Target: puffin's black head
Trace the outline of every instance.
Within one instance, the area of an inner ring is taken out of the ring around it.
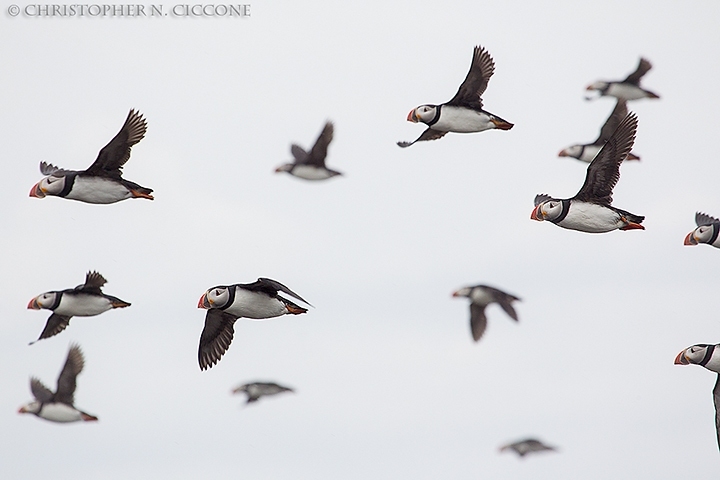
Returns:
[[[430,122],[435,118],[437,110],[437,105],[421,105],[410,111],[407,117],[407,121],[415,123],[422,122],[426,124]]]
[[[223,308],[227,306],[231,303],[231,297],[230,288],[226,286],[217,286],[206,291],[200,298],[198,304],[198,308],[210,309],[213,308]]]

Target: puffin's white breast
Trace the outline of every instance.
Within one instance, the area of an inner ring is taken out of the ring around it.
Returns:
[[[430,127],[435,130],[462,133],[468,133],[484,131],[495,127],[487,114],[467,108],[443,105],[441,109],[440,116],[437,122]]]
[[[579,160],[589,163],[596,157],[601,148],[600,146],[594,145],[585,145]]]
[[[112,308],[111,301],[103,296],[84,294],[68,294],[66,293],[62,295],[60,303],[54,312],[60,315],[75,316],[94,316],[102,313]]]
[[[630,84],[618,83],[611,83],[606,93],[606,94],[620,99],[631,100],[635,100],[647,97],[647,93],[639,87]]]
[[[487,305],[494,300],[491,295],[487,293],[484,289],[476,288],[471,291],[470,298],[473,303],[480,305]]]
[[[332,177],[326,169],[320,168],[314,166],[306,165],[297,165],[292,170],[292,175],[308,180],[322,180]]]
[[[50,421],[62,423],[81,421],[82,417],[80,412],[71,406],[61,403],[47,403],[49,404],[44,404],[38,415],[42,418]]]
[[[100,177],[77,176],[70,192],[66,197],[67,198],[95,204],[108,204],[117,202],[131,197],[132,195],[128,189],[119,182]]]
[[[287,313],[285,306],[280,300],[270,297],[263,293],[249,291],[236,286],[234,303],[224,311],[240,317],[258,320],[262,320],[283,315]]]
[[[613,231],[624,225],[620,219],[620,215],[612,209],[599,205],[591,203],[572,201],[570,204],[567,216],[558,225],[564,228],[591,233],[603,233]]]

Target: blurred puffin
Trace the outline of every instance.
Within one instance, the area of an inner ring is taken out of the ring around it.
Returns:
[[[328,146],[333,138],[334,128],[332,122],[327,122],[323,130],[309,153],[299,146],[295,144],[291,144],[291,152],[295,159],[293,163],[289,163],[282,165],[275,170],[276,173],[282,172],[286,172],[299,178],[307,180],[325,180],[334,176],[343,175],[339,172],[327,168],[325,164]]]
[[[241,385],[232,390],[233,394],[245,393],[247,396],[246,404],[255,402],[264,396],[270,396],[285,392],[294,392],[293,389],[270,382],[255,382]]]
[[[587,163],[590,163],[597,155],[600,150],[615,131],[622,120],[627,116],[628,112],[625,100],[618,100],[613,111],[601,129],[599,137],[592,144],[579,144],[573,145],[562,150],[558,155],[561,157],[571,157]],[[627,156],[626,160],[639,160],[641,158],[631,152]]]
[[[640,80],[652,67],[651,63],[642,57],[635,71],[622,81],[597,81],[587,87],[588,91],[599,91],[601,96],[612,96],[622,100],[635,100],[645,98],[661,98],[656,94],[640,87]]]
[[[200,338],[198,356],[199,363],[201,370],[206,370],[217,363],[230,346],[234,333],[234,324],[238,318],[247,318],[253,320],[262,320],[289,314],[304,314],[308,310],[277,294],[282,292],[309,305],[311,304],[279,282],[266,278],[260,278],[253,283],[214,287],[206,291],[199,299],[198,308],[207,309],[205,324]]]
[[[492,287],[481,285],[466,287],[460,289],[453,293],[452,297],[468,297],[471,301],[470,308],[471,316],[470,323],[473,339],[477,342],[482,336],[487,326],[487,319],[485,313],[485,309],[490,303],[498,303],[502,308],[513,320],[518,321],[517,314],[512,305],[512,301],[519,301],[519,298]]]
[[[505,445],[500,448],[501,452],[508,450],[513,451],[518,454],[520,458],[524,457],[526,454],[531,453],[545,451],[557,451],[555,447],[547,446],[537,439],[530,438],[506,445]]]
[[[83,370],[84,364],[83,355],[78,345],[72,345],[68,353],[65,364],[58,378],[56,392],[54,393],[43,384],[39,379],[32,377],[30,383],[30,387],[35,400],[21,407],[17,413],[30,413],[49,421],[63,423],[82,421],[97,421],[98,418],[74,407],[74,394],[76,387],[76,377]]]
[[[696,222],[697,228],[688,234],[684,240],[684,245],[697,245],[701,243],[704,243],[720,249],[720,241],[718,238],[720,231],[720,220],[711,216],[700,212],[696,212],[695,220]]]
[[[141,113],[130,110],[127,119],[118,134],[104,147],[100,151],[96,160],[87,170],[81,171],[65,170],[44,162],[39,165],[41,173],[48,176],[33,186],[30,192],[31,197],[42,198],[46,196],[57,196],[94,204],[109,204],[130,198],[145,198],[153,201],[152,190],[122,178],[122,167],[130,159],[131,147],[143,138],[147,129],[146,122]]]
[[[687,365],[692,364],[699,365],[713,372],[718,373],[718,377],[713,390],[713,396],[716,415],[715,421],[718,446],[720,449],[720,344],[696,344],[680,352],[675,359],[674,364],[681,365]]]
[[[69,324],[70,319],[74,316],[95,316],[114,308],[123,308],[132,305],[120,299],[103,293],[101,287],[108,281],[98,272],[93,271],[87,273],[85,283],[74,288],[60,291],[50,291],[37,296],[29,302],[27,308],[36,310],[45,309],[53,310],[53,314],[49,317],[44,329],[36,341],[54,336],[64,330]]]
[[[531,214],[531,219],[539,221],[547,220],[563,228],[592,233],[601,233],[617,230],[645,229],[641,224],[644,218],[612,206],[612,191],[620,176],[619,167],[632,148],[637,128],[637,117],[631,112],[621,123],[588,167],[585,181],[579,192],[574,197],[567,199],[556,199],[544,194],[537,195],[534,201],[535,207]]]
[[[407,120],[414,123],[422,122],[429,126],[414,142],[401,141],[396,143],[401,147],[405,148],[419,141],[423,141],[439,139],[449,132],[462,133],[481,132],[490,129],[508,130],[512,128],[512,124],[493,114],[483,110],[482,95],[486,89],[490,78],[493,74],[495,66],[492,57],[482,46],[475,46],[470,69],[464,81],[455,95],[450,101],[440,105],[427,104],[418,106],[408,114]]]

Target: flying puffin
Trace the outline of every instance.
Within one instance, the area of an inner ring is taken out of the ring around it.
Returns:
[[[705,243],[717,248],[720,248],[720,241],[718,238],[720,231],[720,221],[716,218],[697,211],[695,218],[697,228],[686,236],[684,240],[684,245],[697,245],[701,243]]]
[[[614,132],[622,120],[627,116],[628,112],[625,100],[617,100],[615,108],[601,129],[599,137],[592,144],[579,144],[573,145],[562,150],[558,155],[561,157],[571,157],[590,164],[602,147]],[[631,152],[627,156],[626,160],[639,160],[641,158]]]
[[[544,194],[537,195],[534,202],[535,206],[531,214],[531,219],[540,221],[547,220],[563,228],[592,233],[601,233],[617,230],[645,229],[641,223],[645,218],[611,206],[612,191],[620,176],[619,167],[632,148],[637,128],[637,117],[631,112],[621,123],[588,167],[585,181],[581,189],[574,197],[567,199],[556,199]]]
[[[334,128],[332,122],[327,122],[323,130],[309,153],[299,146],[295,144],[291,144],[291,152],[295,159],[294,163],[288,163],[276,168],[275,173],[286,172],[297,177],[308,180],[325,180],[338,175],[342,175],[341,173],[327,168],[325,164],[325,159],[327,155],[327,148],[333,138]]]
[[[57,196],[94,204],[109,204],[130,198],[145,198],[153,201],[152,190],[122,178],[122,166],[130,159],[131,147],[139,142],[145,135],[147,128],[146,122],[142,115],[134,110],[130,110],[127,119],[118,134],[104,147],[100,151],[96,160],[87,170],[81,171],[65,170],[44,162],[40,162],[40,172],[47,176],[33,186],[30,192],[31,197],[42,198],[48,195]]]
[[[98,421],[97,417],[74,408],[74,394],[76,387],[76,377],[83,370],[84,364],[83,355],[78,345],[72,345],[68,353],[66,362],[58,378],[56,392],[54,393],[43,384],[39,379],[32,377],[30,383],[30,387],[35,400],[21,407],[17,413],[31,413],[39,417],[52,422],[64,423],[82,421]]]
[[[548,451],[557,451],[555,447],[544,445],[540,440],[530,438],[523,440],[517,442],[505,445],[500,448],[500,452],[511,450],[518,454],[520,458],[524,457],[526,454],[535,452]]]
[[[476,285],[478,286],[465,287],[453,293],[452,297],[468,297],[471,301],[470,308],[471,316],[470,323],[473,339],[477,342],[482,336],[487,326],[487,319],[485,313],[485,309],[490,303],[498,303],[502,308],[513,320],[518,321],[517,314],[512,305],[512,301],[521,301],[518,297],[513,296],[495,288],[483,285]]]
[[[714,404],[716,412],[715,425],[716,423],[716,433],[719,449],[720,447],[720,344],[698,344],[687,348],[678,354],[673,364],[682,365],[687,365],[692,364],[699,365],[713,372],[718,373],[718,377],[715,384],[713,391]]]
[[[87,273],[85,283],[74,288],[60,291],[50,291],[37,296],[29,302],[27,308],[35,310],[45,309],[52,310],[53,314],[49,317],[44,329],[36,341],[54,336],[64,330],[69,324],[71,317],[76,316],[95,316],[113,308],[123,308],[132,305],[120,299],[103,293],[101,287],[108,281],[98,272],[93,271]]]
[[[408,114],[407,120],[414,123],[422,122],[429,126],[414,142],[401,141],[396,143],[401,147],[405,148],[419,141],[423,141],[439,139],[449,132],[464,133],[480,132],[490,129],[510,130],[514,125],[497,116],[482,109],[483,104],[481,96],[485,92],[490,78],[493,74],[495,66],[492,57],[482,46],[475,46],[473,57],[470,69],[464,81],[455,95],[450,101],[440,105],[427,104],[418,106]]]
[[[247,397],[246,405],[247,404],[255,402],[264,396],[270,396],[285,392],[294,392],[293,389],[270,382],[255,382],[253,383],[249,383],[239,386],[232,390],[233,395],[234,394],[246,393]]]
[[[652,68],[651,62],[641,57],[636,71],[631,74],[625,79],[621,81],[597,81],[587,87],[588,91],[596,90],[600,92],[600,96],[612,96],[622,100],[635,100],[645,98],[660,98],[657,94],[641,88],[640,83],[641,78]]]
[[[218,362],[229,347],[232,341],[234,333],[234,323],[239,318],[247,318],[253,320],[263,320],[287,314],[304,314],[308,310],[277,294],[282,292],[309,305],[311,304],[279,282],[266,278],[260,278],[255,282],[248,284],[238,284],[227,286],[217,286],[206,291],[199,300],[198,308],[207,309],[205,325],[200,338],[198,356],[199,363],[201,370],[205,370],[213,366]]]

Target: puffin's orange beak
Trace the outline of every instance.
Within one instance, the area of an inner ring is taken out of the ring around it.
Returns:
[[[560,157],[564,157],[568,156],[568,153],[567,155],[566,150],[562,150],[558,155]]]
[[[416,113],[416,109],[414,109],[410,111],[407,117],[407,121],[413,122],[414,123],[418,123],[418,119]]]
[[[684,355],[685,351],[683,351],[679,353],[675,359],[674,364],[679,365],[687,365],[690,363],[689,362]]]
[[[685,237],[684,241],[684,245],[697,245],[698,243],[694,236],[694,232],[695,231],[691,232]]]
[[[32,188],[29,195],[31,197],[39,198],[43,198],[46,196],[45,194],[40,187],[40,182],[37,182]]]
[[[39,310],[41,309],[37,301],[37,297],[35,297],[29,302],[27,307],[28,309]]]
[[[198,304],[198,308],[209,309],[212,307],[211,303],[207,298],[207,292],[200,297]]]
[[[542,214],[539,210],[541,206],[542,205],[537,205],[533,210],[530,217],[532,220],[543,221],[543,218],[539,218]]]

